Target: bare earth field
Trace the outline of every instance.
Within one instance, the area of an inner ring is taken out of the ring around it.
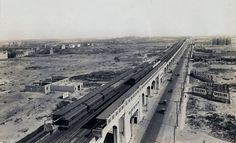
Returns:
[[[50,120],[50,113],[56,108],[58,103],[63,99],[57,99],[63,93],[53,93],[46,95],[42,93],[23,92],[24,86],[33,82],[57,75],[63,76],[82,75],[86,74],[88,75],[92,72],[99,77],[102,73],[107,72],[106,80],[101,79],[97,81],[98,85],[86,86],[80,93],[72,95],[72,97],[79,98],[100,85],[107,82],[124,71],[141,63],[129,61],[123,62],[115,62],[114,57],[125,56],[136,56],[137,54],[143,56],[148,53],[157,52],[161,49],[165,49],[166,45],[171,45],[173,41],[167,42],[134,44],[136,43],[128,44],[124,44],[110,45],[109,47],[99,46],[89,47],[82,49],[81,53],[73,54],[58,54],[33,57],[27,57],[11,59],[0,61],[0,135],[0,141],[9,142],[14,142],[22,138],[43,124],[45,120]]]
[[[199,71],[203,71],[208,74],[214,74],[214,80],[218,83],[226,83],[230,85],[230,104],[221,103],[212,101],[193,95],[185,93],[187,101],[186,118],[183,128],[178,129],[177,136],[177,143],[189,143],[187,142],[195,143],[203,142],[210,143],[217,143],[236,142],[236,92],[235,86],[233,86],[236,82],[236,64],[210,64],[202,62],[190,62],[190,69],[196,69]],[[199,85],[201,82],[194,79],[191,79],[189,84],[185,86],[190,92],[192,85]]]

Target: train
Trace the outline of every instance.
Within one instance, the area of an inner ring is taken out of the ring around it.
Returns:
[[[98,94],[103,91],[103,92],[107,92],[109,90],[105,90],[115,83],[119,82],[118,81],[123,79],[123,78],[128,76],[132,74],[134,72],[131,70],[128,71],[118,77],[114,79],[110,82],[102,86],[98,89],[93,92],[90,93],[76,101],[75,101],[68,105],[54,112],[53,112],[52,116],[52,120],[55,121],[59,120],[60,118],[72,110],[76,108],[81,104],[84,102],[88,101],[89,100]]]
[[[52,117],[53,123],[61,128],[66,129],[70,128],[72,125],[76,123],[81,125],[81,127],[87,123],[87,122],[95,117],[100,113],[107,107],[112,104],[112,103],[126,92],[134,85],[138,82],[150,72],[159,65],[164,63],[163,62],[171,55],[168,54],[173,54],[177,49],[181,47],[182,44],[176,44],[173,46],[177,46],[172,49],[160,59],[159,58],[150,63],[146,62],[137,67],[126,72],[114,79],[110,82],[100,87],[100,88],[93,92],[88,94],[80,99],[68,105],[63,108],[53,112]]]
[[[101,112],[103,108],[105,109],[104,103],[105,104],[112,101],[113,101],[120,97],[123,94],[136,83],[143,78],[146,74],[152,70],[151,66],[147,63],[144,63],[139,66],[133,69],[132,68],[132,72],[128,71],[117,80],[121,82],[114,83],[112,84],[108,83],[109,86],[105,85],[104,86],[106,87],[101,89],[103,90],[98,90],[98,92],[84,96],[84,97],[68,106],[56,111],[52,114],[52,118],[54,122],[54,125],[56,125],[64,129],[64,128],[68,128],[75,123],[79,121],[82,123],[91,119],[93,114],[95,115]],[[116,84],[119,83],[118,85]],[[107,106],[110,104],[106,105]]]

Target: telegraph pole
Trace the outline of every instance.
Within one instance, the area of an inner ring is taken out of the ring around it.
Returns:
[[[180,101],[174,101],[176,104],[176,127],[178,127],[178,102]]]
[[[175,143],[176,139],[176,126],[174,126],[174,143]]]
[[[178,126],[178,103],[181,101],[174,101],[176,104],[176,124],[174,126],[174,143],[175,143],[176,137],[176,129]]]
[[[181,89],[180,94],[180,99],[179,103],[180,101],[179,108],[180,113],[181,111],[181,106],[183,98],[184,98],[183,91],[184,88],[182,87],[184,87],[182,82],[181,84],[180,91]]]

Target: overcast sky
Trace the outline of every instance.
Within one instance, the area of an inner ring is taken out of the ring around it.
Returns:
[[[103,38],[127,36],[184,36],[188,35],[199,36],[228,34],[232,35],[236,35],[236,0],[0,0],[0,40],[31,39],[45,39],[64,38],[68,39],[73,38]]]

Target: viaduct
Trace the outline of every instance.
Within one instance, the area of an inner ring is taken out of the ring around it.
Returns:
[[[167,74],[171,67],[176,64],[187,48],[190,42],[187,38],[176,43],[158,58],[148,63],[145,63],[136,68],[131,70],[112,80],[112,81],[93,92],[59,110],[54,112],[52,115],[53,124],[65,128],[66,126],[66,130],[53,130],[53,132],[48,132],[35,133],[27,136],[18,142],[31,143],[31,142],[56,143],[62,142],[63,143],[71,142],[82,143],[130,143],[131,139],[134,135],[133,128],[143,121],[148,112],[148,109],[151,105],[149,100],[156,99],[150,97],[157,96],[161,96],[160,91],[163,87],[166,80]],[[87,125],[87,129],[83,127]]]
[[[170,57],[161,60],[152,71],[136,84],[123,96],[117,100],[99,115],[96,119],[105,120],[107,125],[103,128],[98,128],[93,131],[98,135],[89,142],[92,143],[100,143],[109,142],[109,134],[112,138],[114,143],[129,143],[132,136],[133,136],[133,132],[132,127],[137,124],[143,120],[146,112],[147,112],[148,100],[151,96],[156,95],[154,96],[159,96],[159,94],[151,94],[156,93],[162,88],[163,82],[168,79],[165,78],[168,71],[173,64],[175,64],[178,59],[183,53],[187,47],[188,41],[184,42],[180,48]]]

